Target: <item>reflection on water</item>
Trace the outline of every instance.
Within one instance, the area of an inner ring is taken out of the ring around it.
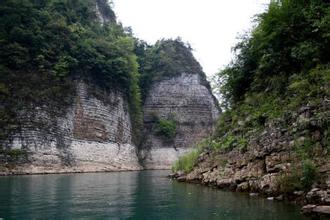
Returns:
[[[306,219],[298,213],[298,207],[280,202],[270,201],[260,198],[252,198],[238,193],[226,192],[202,186],[175,182],[166,178],[167,171],[142,171],[140,172],[125,172],[82,174],[54,175],[14,176],[0,178],[0,218],[9,219],[68,219],[72,218],[95,219],[220,219],[278,219],[283,220]]]

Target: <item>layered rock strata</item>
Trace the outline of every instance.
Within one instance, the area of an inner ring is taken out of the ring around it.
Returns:
[[[282,118],[266,123],[264,130],[258,132],[250,136],[248,143],[247,149],[235,149],[227,151],[205,151],[199,156],[197,165],[190,173],[178,172],[172,176],[180,181],[201,183],[207,185],[215,186],[219,188],[228,188],[236,191],[245,192],[260,193],[279,200],[286,198],[296,200],[303,204],[308,204],[303,210],[305,213],[327,215],[327,211],[330,207],[330,167],[328,139],[323,120],[319,120],[319,115],[324,115],[328,114],[329,104],[325,98],[320,106],[304,106],[289,119]],[[303,166],[302,152],[298,147],[310,142],[314,143],[311,148],[307,160],[312,161],[315,167],[315,177],[296,174],[297,171],[305,172]],[[310,178],[313,183],[310,189],[296,189],[306,178]]]
[[[132,129],[128,109],[128,104],[123,95],[119,92],[114,91],[110,93],[99,91],[97,97],[89,92],[88,86],[82,82],[78,82],[76,96],[74,99],[74,104],[68,108],[66,114],[61,117],[54,118],[50,112],[37,109],[34,114],[33,120],[25,120],[20,133],[16,134],[12,139],[10,145],[11,151],[15,150],[24,153],[19,157],[19,161],[15,161],[14,165],[2,167],[4,173],[50,173],[73,172],[113,171],[122,170],[137,170],[142,169],[138,161],[136,149],[131,140],[131,133]],[[10,163],[7,158],[0,158],[6,166]]]
[[[170,78],[165,78],[159,81],[154,82],[151,87],[146,98],[144,106],[144,120],[145,128],[142,149],[140,152],[144,167],[148,169],[169,169],[173,163],[178,157],[191,150],[199,140],[212,134],[215,122],[219,112],[216,101],[208,88],[202,81],[199,74],[182,73]],[[176,124],[176,133],[174,139],[167,139],[156,134],[154,130],[155,122],[155,117],[159,119],[172,119]]]

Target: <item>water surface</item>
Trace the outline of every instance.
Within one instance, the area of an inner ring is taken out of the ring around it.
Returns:
[[[136,219],[140,220],[149,219],[190,219],[219,219],[234,220],[242,219],[247,220],[251,219],[269,220],[273,219],[286,220],[300,220],[307,219],[299,213],[299,207],[283,202],[269,201],[263,198],[253,197],[238,193],[218,190],[203,186],[192,184],[179,183],[165,178],[169,171],[140,171],[138,172],[124,172],[102,173],[45,175],[18,176],[0,177],[0,219],[130,219]]]

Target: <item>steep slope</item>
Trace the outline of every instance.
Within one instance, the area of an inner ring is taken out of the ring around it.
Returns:
[[[152,169],[168,169],[175,160],[184,153],[189,151],[202,139],[212,134],[217,117],[219,113],[217,103],[210,90],[208,83],[205,79],[205,75],[201,70],[201,68],[192,56],[188,48],[179,40],[168,40],[159,42],[150,50],[152,50],[146,59],[153,59],[152,65],[156,65],[150,67],[142,66],[151,69],[144,70],[148,76],[150,86],[146,92],[143,108],[144,116],[144,132],[143,141],[140,152],[141,159],[145,168]],[[159,65],[153,63],[163,63]]]
[[[141,45],[116,21],[116,17],[107,0],[27,1],[4,0],[0,6],[0,13],[4,15],[0,19],[0,142],[0,173],[5,174],[80,172],[127,170],[136,170],[144,168],[169,168],[171,163],[200,140],[213,132],[214,124],[219,112],[216,99],[212,95],[210,87],[200,66],[192,55],[190,48],[179,40],[163,40],[153,46]],[[144,105],[142,110],[141,92],[144,98]]]
[[[137,124],[140,110],[136,58],[133,52],[134,43],[131,37],[125,34],[122,27],[116,23],[115,15],[105,0],[71,1],[17,1],[7,0],[2,3],[0,11],[7,16],[1,17],[1,58],[0,62],[1,74],[0,78],[1,118],[0,173],[45,173],[132,170],[141,169],[137,156],[137,150],[132,140],[134,135],[133,124]],[[136,110],[134,116],[130,112]]]
[[[181,170],[175,176],[181,180],[200,182],[206,184],[239,191],[246,191],[264,194],[281,200],[285,198],[295,199],[303,203],[320,204],[321,206],[307,206],[305,212],[318,212],[329,215],[330,203],[330,162],[329,151],[330,79],[329,56],[330,42],[329,38],[330,6],[326,1],[308,1],[284,0],[271,2],[268,11],[258,16],[258,24],[249,36],[244,37],[240,43],[235,47],[237,55],[234,61],[218,74],[219,88],[222,95],[226,111],[220,116],[215,133],[212,138],[205,140],[201,147],[192,153],[181,158],[174,166],[173,170]]]
[[[50,173],[73,172],[111,171],[120,170],[136,170],[141,168],[138,162],[136,149],[132,141],[131,133],[132,129],[129,116],[127,100],[123,98],[122,94],[118,92],[100,93],[96,98],[85,83],[80,82],[76,84],[77,95],[74,99],[73,105],[68,108],[66,113],[61,117],[54,117],[51,110],[46,108],[42,109],[36,108],[34,112],[30,114],[26,114],[20,120],[22,123],[21,132],[13,135],[11,141],[7,146],[10,146],[11,152],[19,152],[20,155],[14,155],[7,161],[5,157],[2,157],[3,162],[14,162],[16,166],[11,168],[10,172],[19,173]],[[93,87],[93,93],[102,92]]]

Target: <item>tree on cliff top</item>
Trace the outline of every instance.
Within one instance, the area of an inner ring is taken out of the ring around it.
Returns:
[[[134,52],[134,42],[131,36],[126,34],[122,26],[116,22],[114,13],[105,0],[47,0],[43,1],[37,0],[2,0],[0,6],[0,120],[0,140],[6,139],[10,133],[17,132],[20,128],[19,115],[23,112],[34,112],[35,107],[42,108],[48,107],[44,111],[50,111],[54,114],[63,114],[59,111],[71,103],[70,97],[74,94],[73,80],[82,79],[95,85],[104,90],[116,89],[122,92],[130,99],[134,112],[141,111],[140,101],[138,64]],[[112,22],[102,25],[97,21],[96,3],[103,5],[100,11],[113,18]]]
[[[322,0],[273,0],[270,4],[266,12],[258,16],[257,20],[258,24],[249,36],[244,36],[240,43],[238,43],[234,49],[236,53],[236,57],[230,65],[218,74],[218,79],[221,84],[221,91],[227,104],[234,105],[243,100],[247,93],[264,91],[277,93],[282,96],[287,90],[289,79],[292,75],[297,74],[302,75],[307,73],[311,69],[319,65],[329,64],[330,44],[330,9],[328,1]]]
[[[199,74],[202,83],[210,90],[210,86],[206,79],[206,77],[200,65],[194,57],[192,53],[192,49],[188,43],[184,43],[180,38],[174,40],[170,39],[164,39],[157,41],[155,45],[151,46],[142,41],[137,41],[136,48],[136,52],[139,58],[140,69],[141,75],[141,82],[142,94],[144,98],[152,83],[163,79],[176,76],[182,73],[193,74]]]

